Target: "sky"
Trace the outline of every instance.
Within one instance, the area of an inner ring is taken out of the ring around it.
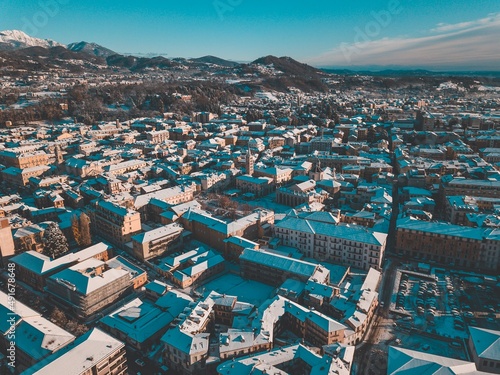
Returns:
[[[265,55],[288,56],[315,66],[342,68],[373,67],[399,67],[438,70],[500,70],[500,0],[455,0],[451,1],[405,0],[357,0],[352,2],[333,0],[318,1],[246,0],[186,0],[180,1],[138,0],[0,0],[0,30],[21,30],[35,37],[52,39],[65,44],[82,41],[95,42],[120,53],[163,55],[167,57],[196,57],[211,55],[237,61],[251,61]]]

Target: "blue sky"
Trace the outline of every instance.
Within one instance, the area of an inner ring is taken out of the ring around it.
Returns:
[[[499,70],[500,64],[500,3],[496,0],[458,0],[450,1],[398,0],[372,1],[360,0],[349,2],[333,0],[326,1],[232,0],[137,1],[87,0],[1,0],[0,29],[20,29],[33,36],[52,39],[64,43],[84,40],[99,43],[119,53],[157,53],[172,57],[197,57],[210,54],[238,61],[249,61],[265,55],[289,56],[317,66],[353,67],[360,66],[404,66],[414,68],[477,70]]]

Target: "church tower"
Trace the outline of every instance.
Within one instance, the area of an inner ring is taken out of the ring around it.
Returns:
[[[254,161],[251,153],[250,146],[248,146],[245,162],[246,173],[251,176],[253,175],[254,171]]]
[[[324,176],[324,173],[321,167],[321,163],[319,159],[318,159],[315,164],[314,166],[309,173],[309,178],[317,182],[323,180]]]
[[[62,151],[59,145],[56,145],[55,150],[55,152],[56,164],[59,169],[62,168],[64,162],[63,155]]]

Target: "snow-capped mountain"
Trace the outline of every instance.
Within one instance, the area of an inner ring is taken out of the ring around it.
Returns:
[[[22,31],[16,30],[7,30],[3,31],[0,31],[0,50],[18,49],[32,47],[42,47],[47,48],[59,46],[64,46],[64,45],[49,39],[43,39],[32,37],[28,35]]]

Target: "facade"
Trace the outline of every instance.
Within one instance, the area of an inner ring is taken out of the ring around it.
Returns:
[[[228,223],[222,220],[216,218],[202,211],[189,210],[180,219],[185,229],[193,233],[193,237],[198,240],[221,252],[225,250],[225,240],[230,237],[235,236],[244,237],[251,240],[261,237],[265,231],[265,226],[274,223],[274,212],[267,210],[260,210],[236,220]]]
[[[127,270],[110,268],[103,262],[94,259],[90,259],[55,274],[47,279],[47,291],[54,302],[59,305],[68,313],[82,320],[86,320],[92,317],[100,310],[118,300],[130,291],[132,287],[131,275]]]
[[[314,202],[323,203],[328,197],[328,193],[321,189],[316,190],[316,183],[313,179],[308,181],[293,185],[290,187],[283,187],[277,190],[276,197],[277,203],[289,206],[294,207],[304,204],[310,204]]]
[[[410,218],[404,218],[397,221],[396,250],[408,257],[428,261],[433,261],[445,265],[468,269],[482,270],[492,272],[500,269],[500,230],[494,229],[473,228],[437,222],[429,222],[417,220]]]
[[[242,277],[257,280],[272,285],[279,285],[289,278],[294,278],[305,282],[310,279],[315,279],[319,282],[329,283],[329,271],[324,267],[320,265],[295,259],[261,250],[247,248],[242,253],[239,259],[240,260]]]
[[[451,178],[451,176],[446,176],[442,178],[440,189],[440,193],[443,199],[447,196],[462,196],[466,195],[482,197],[500,198],[500,181],[478,180],[465,179],[464,177]]]
[[[131,237],[132,241],[134,255],[137,259],[146,260],[160,256],[166,252],[170,252],[178,248],[182,243],[182,236],[183,228],[177,224],[169,224],[158,228],[135,235]]]
[[[469,327],[470,336],[468,342],[473,361],[474,361],[478,370],[490,373],[500,374],[500,331],[498,331],[476,327]]]
[[[8,150],[0,151],[0,157],[5,165],[21,169],[31,168],[48,164],[49,158],[48,154],[43,151],[17,152],[15,152]]]
[[[90,209],[88,213],[90,217],[92,228],[99,234],[113,243],[121,245],[131,240],[131,237],[141,231],[141,220],[140,213],[117,205],[111,202],[100,200]]]
[[[3,211],[0,211],[0,261],[5,263],[6,258],[12,257],[15,253],[15,247],[11,227],[7,218],[3,217],[4,214]]]
[[[371,268],[381,270],[387,239],[387,234],[374,231],[369,228],[330,223],[296,217],[289,217],[275,224],[275,235],[286,246],[298,248],[305,256],[350,266],[367,270]]]
[[[43,291],[46,285],[46,282],[49,277],[62,270],[86,260],[93,258],[97,260],[106,261],[110,258],[112,250],[109,246],[103,243],[99,243],[75,253],[70,253],[56,259],[51,258],[35,251],[27,251],[11,258],[11,262],[16,265],[16,276],[19,280],[24,282],[39,291]]]
[[[274,186],[273,182],[271,178],[261,177],[253,177],[249,175],[244,175],[236,178],[236,188],[245,193],[252,193],[257,197],[261,197],[270,194],[274,190]]]
[[[177,327],[168,331],[162,338],[165,348],[163,354],[164,358],[164,362],[168,364],[169,368],[177,374],[184,375],[193,375],[207,372],[206,361],[208,357],[209,343],[209,334],[205,333],[192,334]]]

